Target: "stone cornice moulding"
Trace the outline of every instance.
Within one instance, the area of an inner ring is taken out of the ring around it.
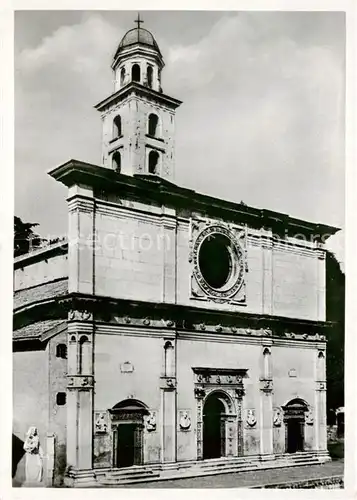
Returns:
[[[155,101],[169,110],[175,109],[181,105],[182,101],[149,88],[136,82],[131,82],[113,94],[103,100],[93,107],[101,113],[118,102],[120,102],[130,96],[150,97],[150,102]]]
[[[242,328],[260,330],[265,331],[260,335],[270,337],[274,333],[279,332],[278,337],[280,338],[285,336],[292,339],[296,338],[298,334],[308,336],[308,332],[315,337],[314,341],[326,341],[316,337],[319,333],[332,326],[331,322],[314,321],[277,316],[273,316],[249,313],[225,311],[210,310],[193,306],[188,306],[177,304],[138,301],[126,299],[82,294],[78,292],[72,292],[66,296],[58,297],[57,302],[66,310],[77,310],[93,311],[95,319],[108,317],[108,322],[111,315],[124,315],[140,318],[164,319],[176,322],[176,327],[185,330],[194,330],[203,324],[210,325],[215,328],[219,325],[223,333],[228,329],[237,329]]]
[[[190,189],[184,188],[158,177],[129,176],[117,173],[111,169],[75,160],[70,160],[49,172],[54,179],[68,186],[79,184],[89,185],[125,193],[129,196],[134,194],[145,199],[153,199],[162,204],[169,204],[176,207],[185,207],[189,210],[208,213],[210,217],[221,217],[234,223],[260,228],[267,227],[274,229],[277,225],[282,228],[288,228],[290,234],[320,235],[326,237],[334,234],[340,229],[335,227],[296,219],[284,214],[263,209],[259,209],[198,193]]]

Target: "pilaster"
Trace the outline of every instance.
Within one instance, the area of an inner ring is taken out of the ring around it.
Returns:
[[[176,343],[175,339],[166,339],[164,345],[164,366],[163,375],[160,379],[161,403],[161,463],[176,462]]]
[[[315,449],[322,451],[327,451],[327,429],[326,394],[326,348],[317,350],[316,360],[316,364],[315,401]]]
[[[90,294],[94,293],[94,247],[95,241],[94,234],[94,208],[95,204],[93,194],[93,188],[85,186],[73,185],[69,190],[68,196],[69,222],[68,254],[69,276],[69,292],[78,292]]]
[[[177,222],[175,218],[175,210],[169,210],[173,213],[163,215],[161,220],[162,224],[161,229],[161,233],[162,237],[160,241],[162,254],[163,254],[163,285],[162,289],[163,293],[162,299],[164,303],[176,303],[176,268],[177,264],[176,253],[176,238]]]
[[[92,468],[93,413],[93,389],[94,385],[93,356],[93,318],[90,312],[82,311],[70,311],[68,318],[68,364],[67,387],[67,466],[76,470]]]
[[[260,379],[260,453],[264,456],[269,456],[273,454],[273,383],[272,372],[273,374],[272,365],[272,339],[264,339],[262,345],[260,369],[261,374]]]
[[[272,315],[273,311],[273,238],[272,231],[267,229],[261,229],[261,241],[262,263],[262,287],[263,291],[262,296],[262,314]]]

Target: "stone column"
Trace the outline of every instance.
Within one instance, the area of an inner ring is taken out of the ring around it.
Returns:
[[[176,351],[175,339],[165,340],[164,349],[164,374],[161,378],[160,384],[161,396],[161,462],[176,462]]]
[[[76,470],[92,468],[93,417],[93,387],[94,383],[92,359],[93,353],[93,319],[91,314],[85,311],[72,311],[69,313],[68,330],[68,359],[67,392],[67,465]],[[81,356],[87,356],[90,358],[80,360]]]

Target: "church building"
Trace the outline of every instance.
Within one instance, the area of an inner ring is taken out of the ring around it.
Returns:
[[[43,451],[43,482],[48,486],[109,486],[176,477],[188,477],[228,472],[328,462],[326,422],[326,339],[329,327],[325,308],[325,240],[339,229],[302,220],[280,213],[215,198],[175,184],[175,115],[182,102],[166,94],[160,82],[165,60],[153,35],[138,22],[124,35],[111,62],[115,82],[113,92],[96,105],[103,125],[101,166],[72,160],[50,171],[50,177],[68,187],[68,241],[48,245],[14,259],[13,403],[14,437],[20,448],[29,427],[36,426]]]

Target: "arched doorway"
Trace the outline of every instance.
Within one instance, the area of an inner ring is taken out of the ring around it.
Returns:
[[[219,393],[213,393],[207,397],[203,409],[203,459],[207,459],[218,458],[226,455],[226,409],[223,400],[224,396]]]
[[[129,467],[135,465],[141,465],[143,461],[143,438],[144,416],[149,414],[147,406],[143,403],[134,399],[126,399],[117,404],[109,411],[111,415],[112,438],[113,442],[113,456],[112,461],[113,467]]]
[[[304,451],[305,431],[305,414],[308,410],[308,406],[306,402],[301,399],[297,398],[292,400],[283,407],[284,413],[284,421],[286,429],[286,453],[294,453]]]

